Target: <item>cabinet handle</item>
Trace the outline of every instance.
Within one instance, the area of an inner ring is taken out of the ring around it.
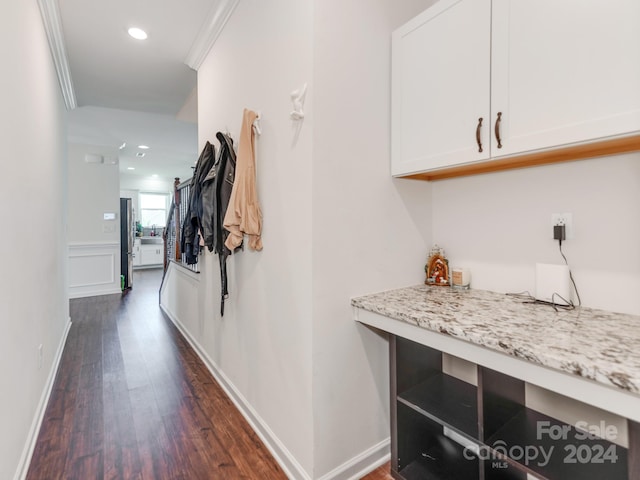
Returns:
[[[480,134],[482,125],[483,119],[481,116],[478,120],[478,124],[476,130],[476,139],[478,146],[478,152],[483,152],[483,151]]]
[[[497,148],[502,148],[500,133],[501,115],[503,114],[500,112],[498,112],[496,121],[495,126],[495,135],[498,143],[497,144]]]

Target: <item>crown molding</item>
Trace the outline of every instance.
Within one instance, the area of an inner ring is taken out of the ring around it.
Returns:
[[[198,33],[184,62],[188,66],[197,71],[203,62],[206,56],[215,43],[218,37],[238,4],[241,0],[220,0],[211,10]]]
[[[62,94],[67,110],[72,110],[77,107],[77,104],[67,57],[58,4],[57,0],[38,0],[38,3],[49,44],[51,53],[57,74]]]

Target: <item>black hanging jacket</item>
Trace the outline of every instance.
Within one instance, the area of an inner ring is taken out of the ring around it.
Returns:
[[[211,143],[207,142],[198,159],[191,182],[186,214],[183,222],[181,240],[181,250],[185,255],[187,264],[194,264],[198,262],[199,244],[199,237],[198,232],[202,230],[203,203],[202,203],[201,192],[205,177],[210,170],[215,160],[215,148]]]
[[[233,141],[228,135],[218,132],[216,136],[220,143],[218,157],[205,178],[202,187],[202,204],[203,208],[202,223],[202,229],[205,245],[210,251],[214,251],[219,257],[221,280],[221,315],[224,315],[224,301],[228,294],[226,259],[232,252],[224,245],[229,232],[223,228],[224,217],[228,206],[235,176],[236,156],[233,147]]]

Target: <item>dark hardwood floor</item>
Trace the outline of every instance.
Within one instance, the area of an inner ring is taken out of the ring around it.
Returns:
[[[162,270],[134,271],[133,289],[125,294],[71,300],[70,307],[72,324],[27,476],[29,480],[147,479],[151,480],[172,479],[189,480],[212,479],[285,479],[285,474],[176,328],[162,313],[157,302]],[[385,466],[364,478],[371,480],[385,479]]]

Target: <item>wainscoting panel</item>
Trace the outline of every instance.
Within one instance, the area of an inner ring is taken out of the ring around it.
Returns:
[[[109,294],[120,293],[120,243],[91,243],[89,244],[70,244],[68,260],[69,274],[69,298],[77,298]]]

